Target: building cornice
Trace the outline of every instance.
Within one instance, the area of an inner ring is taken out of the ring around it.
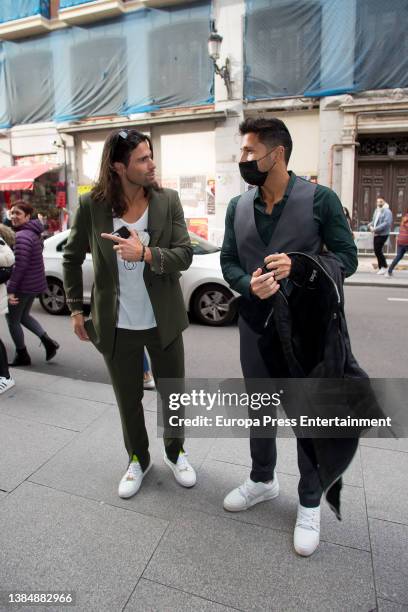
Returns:
[[[348,113],[384,111],[408,111],[408,89],[395,89],[393,90],[382,90],[365,92],[356,96],[349,95],[344,97],[339,107],[343,112]]]
[[[264,100],[250,101],[244,100],[244,113],[251,114],[279,111],[301,111],[318,109],[320,104],[319,98],[306,98],[292,97],[290,98],[282,98],[271,100]]]
[[[188,111],[181,109],[175,109],[170,112],[146,113],[128,116],[129,117],[105,117],[88,119],[58,124],[56,128],[58,132],[69,133],[122,128],[137,126],[143,126],[208,120],[225,121],[230,114],[226,111],[216,111],[212,108],[207,107],[204,109],[192,109]]]

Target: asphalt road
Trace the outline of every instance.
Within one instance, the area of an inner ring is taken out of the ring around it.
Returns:
[[[373,377],[408,377],[408,289],[377,288],[371,287],[346,287],[346,309],[353,350],[362,367]],[[88,343],[80,342],[71,332],[71,322],[69,316],[57,317],[46,314],[37,301],[33,308],[32,313],[41,323],[51,337],[56,338],[62,347],[52,362],[46,363],[44,357],[44,349],[30,332],[26,332],[26,342],[33,361],[30,370],[78,379],[109,383],[102,356]],[[217,329],[199,325],[193,323],[184,334],[186,358],[186,376],[199,378],[240,377],[238,329],[236,325]],[[5,343],[10,357],[14,353],[4,317],[0,317],[0,336]]]

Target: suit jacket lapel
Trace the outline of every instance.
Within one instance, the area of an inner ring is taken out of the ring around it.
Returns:
[[[148,217],[148,231],[150,235],[150,242],[149,246],[156,247],[163,230],[167,217],[167,211],[168,205],[167,198],[163,196],[160,192],[152,191],[149,198]]]
[[[92,208],[91,206],[93,221],[93,229],[94,233],[104,257],[113,276],[115,284],[116,286],[118,283],[118,276],[117,257],[116,253],[113,249],[114,243],[111,241],[101,237],[101,233],[111,233],[113,230],[113,217],[111,207],[105,202],[94,202]]]

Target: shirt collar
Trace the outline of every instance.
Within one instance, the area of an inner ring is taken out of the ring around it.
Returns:
[[[296,174],[292,171],[288,171],[290,178],[284,195],[281,201],[274,205],[276,206],[279,205],[283,205],[288,199],[296,179]],[[264,207],[266,206],[264,201],[263,201],[261,188],[257,186],[254,201],[254,205],[256,204],[260,205]]]

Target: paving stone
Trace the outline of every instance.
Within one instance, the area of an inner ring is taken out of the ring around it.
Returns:
[[[32,371],[28,368],[21,369],[19,368],[13,368],[12,375],[16,382],[16,389],[20,385],[25,388],[34,388],[47,390],[54,386],[56,382],[58,382],[59,377],[51,374],[44,374],[36,371]],[[71,379],[66,378],[65,381],[70,381]]]
[[[395,603],[391,601],[381,600],[383,599],[377,599],[378,604],[377,605],[377,612],[407,612],[408,610],[408,604],[407,606]]]
[[[373,519],[369,519],[369,526],[371,538],[373,562],[375,577],[376,588],[378,597],[401,604],[408,605],[408,548],[407,544],[408,540],[408,526]]]
[[[181,516],[171,524],[142,577],[176,588],[187,590],[192,594],[243,610],[251,611],[280,610],[287,612],[309,611],[342,612],[346,610],[371,610],[376,606],[370,553],[363,551],[339,546],[323,542],[316,553],[309,559],[297,557],[292,548],[292,535],[213,516],[189,512]]]
[[[362,447],[361,451],[365,485],[368,517],[408,524],[408,454],[404,452],[393,451],[367,447]]]
[[[33,388],[42,390],[46,392],[52,390],[52,392],[57,394],[107,403],[116,404],[114,393],[111,386],[103,383],[92,382],[58,376],[36,372],[31,372],[27,369],[21,370],[13,369],[13,374],[17,383],[17,389],[19,381],[27,388]]]
[[[179,514],[190,492],[176,483],[173,475],[163,461],[163,442],[156,437],[156,415],[150,411],[144,414],[150,442],[150,451],[153,463],[153,467],[144,480],[140,493],[131,499],[125,500],[119,498],[117,494],[118,483],[126,470],[128,460],[123,442],[118,409],[111,407],[85,431],[77,436],[55,459],[33,474],[30,481],[93,499],[99,500],[135,511],[166,519]],[[199,469],[209,450],[212,443],[212,439],[204,440],[192,439],[187,441],[185,447],[194,466]]]
[[[222,516],[230,519],[284,531],[292,534],[296,518],[298,499],[297,487],[298,483],[298,477],[279,473],[280,493],[278,498],[255,506],[246,511],[238,513],[226,512],[222,506],[225,495],[234,488],[242,484],[248,475],[246,468],[239,466],[227,465],[221,462],[206,459],[198,474],[198,483],[186,498],[185,503],[185,508]],[[323,499],[322,504],[322,515],[321,536],[322,540],[347,546],[370,550],[369,538],[364,493],[362,489],[355,487],[344,486],[342,492],[342,510],[343,520],[339,521]]]
[[[2,544],[0,550],[0,571],[3,589],[47,590],[73,590],[76,594],[76,610],[103,611],[121,610],[131,593],[167,526],[167,522],[128,512],[119,508],[104,505],[29,483],[25,483],[8,496],[5,502],[0,504],[0,524],[13,525],[12,529],[2,530]]]
[[[22,482],[72,440],[76,434],[68,430],[12,417],[6,414],[0,413],[0,488],[7,491],[11,490]]]
[[[227,612],[235,609],[218,604],[176,589],[170,588],[149,580],[142,579],[139,582],[129,602],[125,608],[124,612]]]
[[[378,448],[387,450],[391,450],[404,452],[408,452],[408,438],[393,439],[385,438],[361,438],[361,446],[366,446]]]
[[[233,439],[224,439],[216,438],[210,452],[211,458],[236,465],[242,465],[251,467],[251,462],[249,446],[249,440],[241,438]],[[294,438],[281,438],[277,438],[277,471],[281,473],[299,475],[297,460],[297,455],[296,442]],[[345,473],[343,478],[344,484],[362,487],[363,485],[360,455],[358,450],[351,464]]]
[[[80,432],[106,410],[107,404],[49,392],[38,389],[17,388],[17,392],[12,396],[6,397],[0,408],[0,414],[6,414],[26,420],[55,426]]]

